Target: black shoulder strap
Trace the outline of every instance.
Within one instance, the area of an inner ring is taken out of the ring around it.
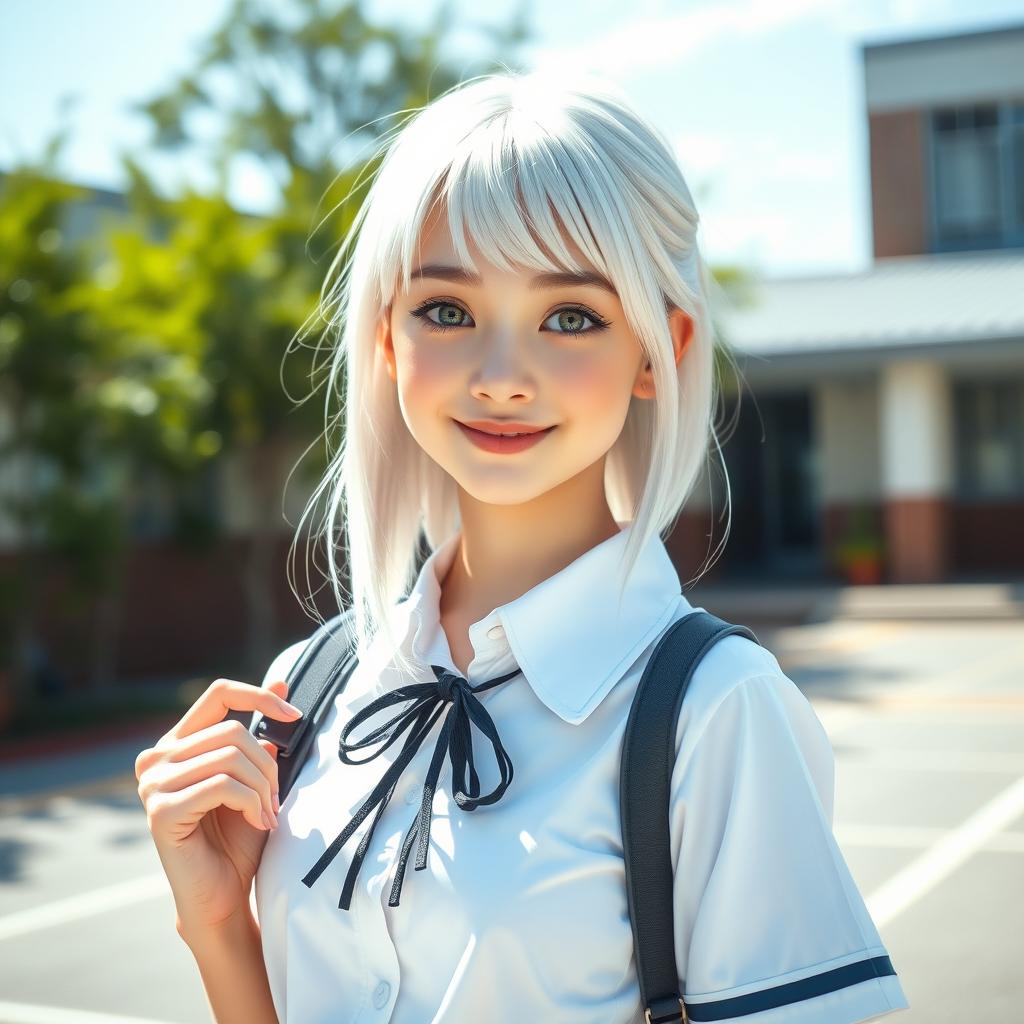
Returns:
[[[669,627],[659,640],[642,674],[626,725],[620,767],[620,800],[628,906],[632,925],[640,991],[647,1024],[688,1020],[679,990],[674,947],[673,876],[670,849],[669,806],[671,776],[675,763],[675,743],[679,713],[696,665],[718,640],[735,633],[760,643],[748,627],[731,624],[703,610],[690,613]]]
[[[254,713],[249,729],[256,737],[268,740],[277,746],[279,800],[283,804],[310,750],[323,719],[335,695],[345,687],[358,661],[348,648],[353,619],[353,610],[349,609],[327,621],[314,632],[308,644],[287,675],[288,701],[303,711],[302,717],[292,722],[279,721]]]
[[[304,711],[302,717],[293,723],[264,718],[257,712],[253,714],[249,730],[254,736],[271,741],[278,747],[279,802],[283,803],[308,755],[324,717],[335,696],[344,689],[357,665],[357,658],[351,651],[350,643],[354,628],[354,609],[350,608],[328,620],[313,633],[308,644],[287,675],[289,702]],[[406,595],[399,599],[399,605],[408,599]]]

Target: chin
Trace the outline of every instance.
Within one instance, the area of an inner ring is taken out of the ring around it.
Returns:
[[[540,484],[522,481],[517,484],[513,481],[507,479],[502,481],[493,480],[489,482],[478,478],[473,479],[471,474],[461,477],[451,474],[461,489],[469,496],[482,504],[507,507],[525,504],[538,498],[547,493],[551,488],[546,481]]]

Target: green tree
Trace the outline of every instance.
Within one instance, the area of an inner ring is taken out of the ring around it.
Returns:
[[[40,606],[45,597],[57,601],[61,642],[88,646],[94,686],[110,685],[114,677],[117,639],[117,594],[130,538],[135,483],[143,471],[160,464],[185,472],[196,463],[180,456],[198,443],[181,428],[202,401],[202,379],[195,371],[195,331],[180,345],[164,344],[153,330],[127,331],[98,315],[110,290],[97,261],[95,242],[73,242],[66,227],[74,205],[85,198],[87,190],[61,182],[55,163],[68,132],[58,132],[38,161],[26,160],[0,181],[0,408],[6,421],[0,452],[9,476],[0,494],[0,504],[16,535],[9,571],[3,575],[3,666],[12,672],[7,702],[21,708],[34,697],[29,687],[32,652],[45,646],[37,635]],[[167,319],[150,323],[182,340]],[[191,370],[183,372],[178,355],[193,355]],[[132,310],[126,305],[117,311],[129,320]],[[47,653],[60,669],[60,654]]]
[[[0,462],[5,467],[6,485],[0,492],[0,507],[16,533],[16,544],[4,578],[0,622],[4,627],[2,669],[11,673],[5,695],[6,704],[24,702],[28,688],[28,652],[36,641],[32,613],[48,575],[49,557],[66,523],[54,507],[87,500],[76,485],[84,471],[83,449],[78,440],[91,422],[87,399],[83,400],[77,372],[90,356],[90,344],[79,319],[61,308],[61,294],[83,271],[81,256],[67,247],[60,226],[61,208],[81,191],[48,176],[41,167],[14,168],[0,183],[0,403],[5,421],[0,442]],[[49,163],[59,150],[60,140],[52,141],[43,162]]]

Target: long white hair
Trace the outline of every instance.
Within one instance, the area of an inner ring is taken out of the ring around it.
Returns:
[[[655,531],[667,536],[692,491],[712,440],[720,453],[713,418],[717,392],[714,351],[717,344],[709,308],[710,277],[697,246],[698,213],[682,172],[664,136],[636,112],[615,86],[595,76],[537,71],[486,74],[462,82],[415,112],[391,135],[384,136],[370,188],[327,273],[318,314],[337,335],[331,356],[326,403],[328,466],[301,516],[296,533],[322,496],[328,498],[317,536],[326,540],[327,570],[339,609],[353,607],[352,652],[364,659],[379,629],[403,670],[416,673],[396,648],[390,627],[391,610],[415,580],[421,530],[432,550],[460,527],[456,481],[422,450],[404,422],[394,381],[388,376],[375,344],[378,323],[387,316],[398,287],[409,288],[413,257],[425,221],[438,203],[443,203],[456,252],[464,267],[477,272],[466,243],[467,235],[488,259],[503,270],[580,271],[562,237],[563,229],[587,259],[616,286],[627,319],[652,367],[656,398],[632,398],[622,432],[606,457],[605,489],[614,519],[633,521],[620,568],[620,596],[640,550]],[[694,336],[677,367],[667,315],[676,306],[694,320]],[[351,578],[351,602],[345,602],[336,561],[340,527]],[[329,399],[343,394],[343,406],[332,420]]]

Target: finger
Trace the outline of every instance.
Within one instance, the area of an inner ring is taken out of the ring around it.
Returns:
[[[283,721],[292,721],[300,717],[301,712],[272,690],[231,679],[217,679],[212,683],[167,735],[174,739],[195,733],[224,719],[229,711],[258,711],[267,717]]]
[[[264,831],[269,831],[262,818],[263,804],[260,793],[227,773],[216,773],[204,777],[182,788],[162,790],[147,805],[150,827],[154,834],[160,833],[174,837],[178,831],[187,828],[186,835],[190,834],[196,824],[204,815],[221,806],[238,811],[252,827]]]
[[[211,751],[234,745],[251,761],[255,769],[264,776],[272,793],[278,791],[278,770],[277,761],[263,743],[254,736],[242,722],[232,719],[219,722],[202,731],[166,744],[164,748],[164,760],[168,762],[184,762]]]
[[[148,768],[169,758],[180,759],[182,755],[177,751],[181,741],[180,730],[183,722],[179,722],[167,732],[151,747],[139,752],[135,762],[135,773],[137,782],[141,782],[143,774]],[[263,690],[268,690],[278,697],[287,698],[288,684],[285,680],[273,680],[266,683]],[[199,753],[201,749],[209,749],[209,744],[203,747],[190,748],[189,754]],[[276,757],[276,748],[272,744],[267,753]],[[240,722],[244,727],[246,732],[249,732],[249,727]],[[194,733],[190,735],[198,735],[201,733]]]
[[[274,814],[272,786],[266,776],[241,749],[231,744],[200,751],[196,756],[179,760],[168,760],[156,766],[145,774],[140,790],[143,795],[146,806],[150,806],[154,801],[158,803],[165,794],[185,790],[211,777],[228,776],[259,795],[260,804],[259,817],[265,810],[271,818]]]

